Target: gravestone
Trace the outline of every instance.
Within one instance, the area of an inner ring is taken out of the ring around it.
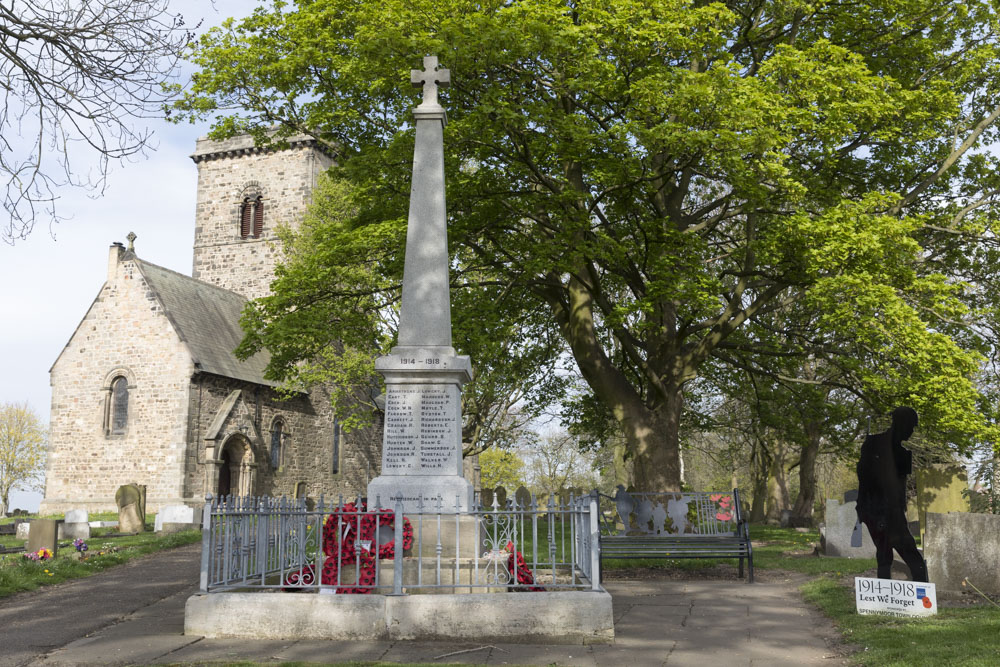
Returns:
[[[480,493],[481,493],[481,506],[485,509],[489,509],[493,507],[494,501],[494,490],[491,488],[483,488]]]
[[[424,71],[411,71],[411,83],[424,89],[422,103],[413,110],[416,130],[397,345],[385,356],[376,359],[376,370],[385,377],[386,391],[381,474],[368,484],[368,501],[392,509],[397,499],[402,501],[404,511],[417,511],[421,499],[424,510],[467,511],[473,508],[473,487],[463,476],[460,403],[462,386],[471,380],[470,357],[456,354],[451,341],[449,257],[447,242],[443,140],[446,113],[437,100],[438,87],[449,84],[449,70],[438,70],[436,56],[424,57]]]
[[[1000,515],[962,512],[953,512],[945,514],[929,512],[926,516],[926,528],[923,541],[923,553],[927,562],[929,579],[937,585],[939,589],[947,591],[972,591],[970,587],[961,585],[966,578],[984,593],[1000,596]]]
[[[505,509],[507,505],[507,490],[502,486],[497,486],[494,490],[494,494],[497,506],[501,509]]]
[[[822,532],[822,542],[824,555],[836,557],[857,558],[875,558],[875,547],[866,527],[862,525],[862,543],[860,547],[851,547],[851,537],[857,521],[856,501],[841,503],[835,499],[826,499],[826,525]]]
[[[44,519],[36,519],[31,522],[26,551],[30,553],[35,552],[43,548],[50,550],[56,556],[58,544],[57,542],[58,525],[62,520]]]
[[[27,541],[29,539],[30,525],[30,521],[25,521],[17,524],[15,529],[16,533],[15,538],[19,540],[23,540]]]
[[[949,464],[932,464],[915,470],[916,496],[907,512],[908,518],[918,522],[921,533],[926,529],[925,517],[929,513],[946,514],[950,512],[970,512],[968,475],[964,466]],[[911,527],[911,532],[916,533]]]
[[[119,509],[119,532],[124,533],[136,533],[145,531],[145,511],[146,489],[145,485],[128,484],[122,486],[117,490],[115,498]]]
[[[515,500],[519,508],[528,508],[531,504],[531,493],[522,485],[517,488],[515,492]]]
[[[91,535],[89,521],[88,511],[81,509],[66,510],[64,521],[59,528],[58,538],[67,540],[84,539],[89,539]]]
[[[161,507],[154,520],[154,530],[158,533],[169,533],[201,528],[202,514],[203,509],[199,507],[191,507],[187,505],[176,504]]]

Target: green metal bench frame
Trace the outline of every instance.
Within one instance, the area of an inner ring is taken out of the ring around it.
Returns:
[[[739,577],[743,578],[744,558],[748,565],[748,583],[753,583],[754,576],[752,543],[737,488],[727,492],[688,492],[628,493],[620,486],[615,498],[603,497],[615,501],[615,508],[603,510],[600,543],[601,570],[603,574],[603,560],[612,558],[701,559],[734,558],[739,559]],[[728,510],[720,501],[729,497]],[[693,521],[691,515],[691,503],[695,508]]]

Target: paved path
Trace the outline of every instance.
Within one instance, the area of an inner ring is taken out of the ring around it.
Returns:
[[[0,602],[0,665],[72,665],[153,664],[247,660],[261,662],[296,660],[324,663],[355,660],[366,661],[528,665],[641,666],[656,665],[708,667],[714,665],[845,665],[833,647],[837,636],[828,620],[801,600],[796,589],[801,580],[768,576],[773,580],[749,585],[731,580],[687,581],[668,580],[607,582],[613,596],[617,638],[614,645],[570,646],[423,642],[275,641],[216,640],[182,636],[184,602],[195,589],[199,545],[193,545],[145,558],[95,576]]]

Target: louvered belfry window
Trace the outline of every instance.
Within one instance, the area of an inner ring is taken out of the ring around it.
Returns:
[[[253,223],[253,234],[254,238],[261,238],[263,231],[264,209],[262,198],[259,196],[254,200]]]
[[[263,235],[264,212],[264,208],[262,196],[248,197],[243,200],[240,207],[240,234],[241,238],[259,238]]]
[[[117,377],[112,384],[112,404],[111,427],[111,433],[116,434],[124,434],[126,429],[128,413],[128,401],[129,397],[127,381],[125,377]]]

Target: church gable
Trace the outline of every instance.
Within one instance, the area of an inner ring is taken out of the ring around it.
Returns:
[[[64,502],[77,506],[98,505],[113,495],[119,485],[138,481],[147,484],[150,499],[180,498],[181,490],[179,480],[184,458],[185,424],[190,378],[194,370],[191,354],[165,315],[163,306],[140,271],[134,255],[117,244],[110,249],[108,279],[51,369],[52,395],[50,453],[46,476],[45,510],[57,512]]]

